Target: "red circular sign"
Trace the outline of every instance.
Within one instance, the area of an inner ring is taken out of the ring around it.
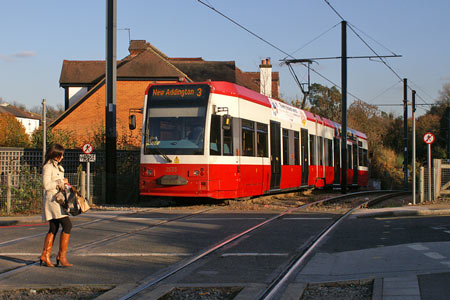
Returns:
[[[82,149],[83,153],[87,154],[91,154],[93,150],[93,146],[91,144],[87,143],[83,145]]]
[[[435,138],[435,137],[432,133],[428,132],[429,133],[426,133],[423,137],[424,142],[427,144],[432,144],[434,142]]]

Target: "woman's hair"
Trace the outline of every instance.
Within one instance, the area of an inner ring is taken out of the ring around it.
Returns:
[[[64,147],[59,144],[51,144],[48,149],[45,156],[45,160],[44,165],[50,160],[55,159],[63,155],[65,150]]]

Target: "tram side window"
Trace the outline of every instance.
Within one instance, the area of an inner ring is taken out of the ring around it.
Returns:
[[[358,143],[359,157],[359,166],[362,166],[367,167],[368,165],[368,163],[367,150],[362,148],[362,142],[359,141]]]
[[[326,143],[326,166],[332,166],[333,158],[333,147],[332,140],[330,139],[325,139]]]
[[[242,119],[242,140],[243,156],[255,156],[254,137],[255,137],[254,126],[254,122],[247,120]]]
[[[300,154],[299,149],[300,147],[299,132],[295,131],[294,134],[294,164],[296,165],[300,165]]]
[[[315,151],[316,153],[315,141],[315,137],[314,135],[310,135],[309,137],[310,147],[310,164],[312,165],[316,165],[316,158]]]
[[[287,129],[283,129],[282,131],[283,135],[283,165],[288,165],[289,163],[289,133]]]
[[[218,115],[212,115],[211,118],[211,123],[210,144],[210,155],[221,155],[221,117]]]
[[[347,168],[349,169],[353,169],[352,164],[352,147],[351,145],[347,145]]]
[[[323,156],[323,137],[318,137],[318,151],[319,165],[323,166],[324,165]]]
[[[230,129],[226,130],[223,130],[223,155],[228,156],[232,156],[233,154],[233,143],[232,126],[233,122],[231,119],[231,124]]]
[[[258,157],[268,157],[268,125],[266,124],[257,123],[257,151]]]

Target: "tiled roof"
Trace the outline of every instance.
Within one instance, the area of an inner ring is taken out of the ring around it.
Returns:
[[[0,113],[10,114],[15,116],[16,117],[20,118],[33,119],[40,119],[40,116],[36,114],[24,111],[14,106],[7,103],[1,103],[0,106]]]
[[[132,40],[129,47],[130,55],[117,63],[117,78],[142,78],[146,79],[171,78],[185,77],[189,81],[204,81],[208,80],[217,81],[226,81],[238,84],[248,88],[259,92],[259,72],[243,72],[236,66],[234,61],[205,61],[201,57],[187,58],[169,58],[161,51],[144,40]],[[60,80],[60,86],[74,86],[79,85],[92,87],[105,77],[105,61],[74,61],[64,60]],[[273,72],[273,81],[279,81],[279,76],[278,72]]]

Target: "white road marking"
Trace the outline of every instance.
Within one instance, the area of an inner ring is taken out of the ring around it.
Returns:
[[[252,217],[254,218],[238,217],[231,218],[223,217],[224,218],[216,217],[210,217],[212,218],[204,217],[197,217],[195,218],[190,218],[187,220],[194,220],[198,221],[205,220],[211,221],[220,220],[263,220],[267,218]]]
[[[435,230],[441,230],[446,229],[446,228],[439,226],[432,226],[431,228]]]
[[[411,245],[408,245],[409,248],[419,251],[429,250],[429,248],[424,246],[420,244],[415,244]]]
[[[166,220],[170,220],[167,218],[153,218],[135,217],[118,217],[117,220],[122,221],[137,221],[141,220],[146,221],[153,221],[153,220],[157,221]]]
[[[445,232],[450,234],[450,231],[443,231]]]
[[[283,218],[283,220],[330,220],[333,218],[327,217],[292,217],[288,218]]]
[[[221,257],[236,256],[288,256],[288,253],[226,253],[221,255],[223,256]]]
[[[428,252],[423,254],[433,259],[437,259],[435,260],[441,259],[445,259],[446,257],[436,252]]]
[[[447,267],[450,267],[450,261],[443,261],[439,263],[449,266]]]

